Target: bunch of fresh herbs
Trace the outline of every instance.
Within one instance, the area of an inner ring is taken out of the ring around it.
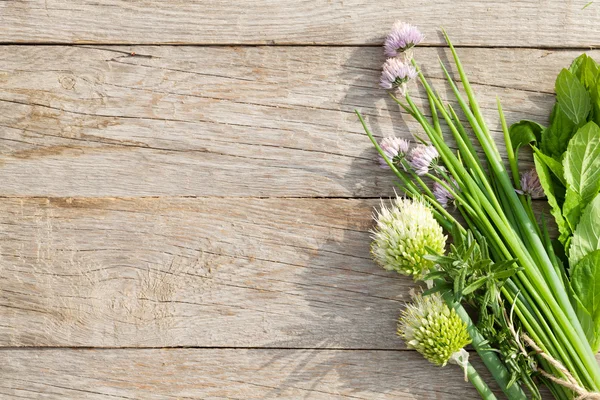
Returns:
[[[548,128],[532,121],[521,121],[508,128],[499,100],[498,108],[509,166],[508,170],[483,116],[457,52],[444,31],[460,80],[462,92],[442,62],[441,67],[459,110],[446,103],[425,78],[413,56],[414,47],[424,38],[414,26],[398,22],[386,40],[385,53],[389,58],[383,66],[381,87],[399,92],[400,96],[391,95],[400,107],[419,122],[428,139],[424,140],[417,135],[417,145],[392,137],[377,142],[360,114],[359,119],[381,157],[382,165],[388,167],[398,179],[396,184],[413,203],[427,206],[431,215],[451,237],[453,243],[440,252],[441,238],[433,226],[419,222],[428,219],[420,208],[398,200],[392,208],[379,215],[372,248],[376,261],[386,268],[410,275],[428,285],[425,295],[440,294],[450,309],[464,321],[473,346],[507,397],[513,399],[540,398],[538,383],[545,383],[556,399],[600,398],[600,368],[594,356],[600,345],[600,163],[600,73],[597,63],[585,54],[577,58],[569,68],[561,71],[556,82],[556,99]],[[559,232],[558,238],[551,238],[544,216],[539,221],[534,213],[532,199],[546,197]],[[496,398],[464,359],[464,349],[445,359],[461,364],[484,399]],[[408,80],[419,79],[427,95],[430,119],[414,102],[408,90]],[[414,339],[408,343],[431,358],[440,343],[429,346],[412,337],[413,326],[401,328],[404,336]],[[519,149],[531,146],[536,169],[520,173]],[[448,315],[445,311],[427,314],[426,302],[419,300],[418,315],[432,315],[428,326],[444,326],[446,319],[436,322],[435,315]],[[478,315],[474,324],[463,306],[474,308]],[[439,332],[435,338],[441,341],[453,341]]]

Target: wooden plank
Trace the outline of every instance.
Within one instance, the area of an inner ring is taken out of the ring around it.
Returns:
[[[3,28],[0,38],[1,42],[52,43],[217,44],[335,44],[340,45],[379,44],[395,19],[405,19],[420,26],[427,35],[426,44],[438,45],[443,42],[438,30],[441,25],[448,29],[457,43],[470,46],[530,46],[561,47],[566,46],[587,47],[600,45],[597,26],[600,21],[600,8],[596,3],[584,8],[588,0],[566,2],[549,0],[535,1],[512,1],[446,0],[433,2],[426,0],[384,0],[376,2],[366,2],[358,0],[328,1],[303,0],[297,1],[260,0],[249,2],[184,0],[131,2],[124,0],[107,0],[100,2],[55,0],[0,1],[0,24]]]
[[[96,347],[183,346],[365,348],[400,349],[404,344],[395,336],[395,320],[413,284],[410,280],[376,267],[369,257],[369,229],[374,201],[329,199],[150,199],[1,199],[0,204],[0,346],[92,346]]]
[[[4,399],[84,399],[89,400],[116,399],[302,399],[325,400],[372,399],[420,399],[476,399],[480,398],[472,386],[464,381],[460,370],[455,364],[440,368],[432,365],[413,351],[358,351],[217,349],[79,350],[32,350],[2,350],[0,396]],[[472,361],[486,381],[491,379],[474,355]]]
[[[382,56],[380,48],[266,47],[112,47],[108,48],[80,47],[0,46],[0,140],[2,196],[190,196],[373,197],[392,194],[391,175],[378,169],[375,152],[352,111],[357,108],[364,112],[376,136],[395,134],[403,137],[422,132],[411,118],[398,112],[397,107],[377,85]],[[579,52],[519,49],[461,49],[460,51],[494,135],[500,140],[500,127],[496,113],[496,95],[502,99],[509,123],[526,117],[544,122],[553,103],[553,82],[560,69],[568,65]],[[444,49],[422,48],[416,54],[434,84],[444,89],[436,58],[448,58]],[[416,101],[423,102],[423,93],[415,92]],[[600,58],[596,50],[590,55]]]

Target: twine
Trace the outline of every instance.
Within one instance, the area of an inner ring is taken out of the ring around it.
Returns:
[[[526,335],[521,335],[522,338],[530,347],[534,349],[536,353],[564,375],[566,379],[561,379],[541,369],[537,369],[539,373],[546,378],[572,391],[578,395],[574,400],[600,400],[600,393],[596,392],[590,392],[578,384],[574,377],[570,373],[560,362],[546,353],[530,338]]]

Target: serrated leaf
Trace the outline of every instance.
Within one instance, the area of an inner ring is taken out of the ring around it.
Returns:
[[[567,185],[567,196],[570,189],[579,195],[582,203],[580,206],[583,209],[594,197],[600,189],[600,128],[592,121],[580,128],[570,141],[563,161],[564,173]]]
[[[576,126],[567,116],[557,102],[554,106],[550,118],[550,125],[542,131],[541,146],[542,152],[558,160],[561,158],[562,154],[566,151],[568,143],[574,133]]]
[[[550,205],[551,209],[550,213],[554,218],[560,234],[559,240],[564,244],[570,235],[571,231],[568,226],[563,216],[562,210],[557,201],[555,196],[555,192],[548,167],[543,163],[538,155],[534,153],[534,161],[537,173],[547,198],[548,204]]]
[[[583,257],[575,266],[571,268],[571,284],[574,292],[577,298],[590,316],[593,322],[594,332],[594,340],[590,341],[589,336],[588,339],[595,353],[598,349],[598,339],[597,334],[600,323],[600,250],[596,250]]]
[[[588,90],[596,85],[596,77],[599,70],[598,65],[595,60],[588,56],[588,55],[584,53],[573,61],[569,69],[570,72],[579,79],[579,80]]]
[[[567,69],[563,69],[558,76],[555,85],[555,89],[557,96],[557,102],[566,115],[576,126],[586,122],[587,117],[591,110],[591,98],[584,85]]]
[[[573,266],[577,265],[586,255],[600,249],[600,195],[597,195],[589,205],[585,209],[579,223],[575,229],[569,250],[569,264]]]

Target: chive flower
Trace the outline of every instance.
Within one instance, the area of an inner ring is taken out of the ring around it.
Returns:
[[[521,175],[520,184],[521,182],[521,190],[516,190],[517,193],[527,195],[534,199],[539,199],[545,197],[544,191],[535,168],[534,168]]]
[[[395,271],[404,275],[412,276],[416,279],[420,279],[429,272],[434,266],[433,262],[423,257],[429,253],[428,248],[439,253],[444,251],[447,237],[443,233],[442,228],[435,219],[430,208],[421,202],[399,197],[392,201],[391,207],[386,207],[383,203],[380,211],[375,215],[376,225],[372,232],[371,253],[376,263],[387,270]]]
[[[429,169],[434,167],[438,164],[439,154],[436,148],[432,145],[419,145],[412,150],[409,155],[409,163],[412,167],[417,175],[421,176],[426,175],[429,171]]]
[[[412,303],[407,305],[399,318],[398,335],[404,339],[408,348],[415,349],[434,365],[445,366],[449,361],[464,366],[468,361],[468,354],[463,348],[471,342],[466,323],[462,321],[455,310],[449,308],[444,302],[438,292],[427,296],[420,294],[415,295]]]
[[[401,158],[407,155],[409,150],[410,142],[405,139],[400,139],[394,136],[384,138],[380,143],[380,146],[384,153],[387,158],[393,161],[397,157]],[[379,159],[380,167],[390,169],[384,158],[380,156]]]
[[[406,85],[409,80],[416,78],[417,72],[413,66],[404,62],[397,58],[390,58],[385,61],[382,68],[382,72],[380,80],[380,85],[382,88],[390,90],[396,88],[403,94],[406,92]]]
[[[437,182],[433,182],[433,189],[432,191],[435,197],[439,204],[446,208],[452,205],[455,205],[455,198],[445,186]],[[446,181],[445,184],[454,190],[457,186],[456,182],[452,177],[450,182]]]
[[[414,26],[398,20],[393,26],[391,31],[386,38],[384,44],[384,52],[387,57],[396,57],[417,45],[424,39],[424,35]]]

